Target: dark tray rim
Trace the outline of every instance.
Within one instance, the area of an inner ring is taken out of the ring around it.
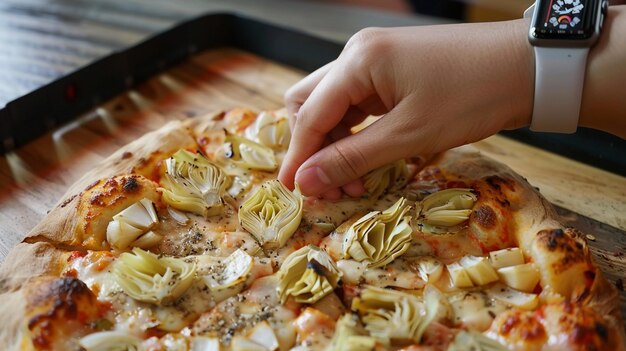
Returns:
[[[305,71],[311,71],[335,59],[343,49],[343,44],[324,39],[299,31],[229,12],[220,12],[201,15],[173,26],[126,49],[114,52],[8,103],[0,111],[0,155],[14,150],[54,129],[71,121],[105,101],[127,90],[166,69],[201,51],[223,47],[235,47]],[[568,135],[545,133],[533,133],[526,129],[502,132],[501,134],[626,177],[626,141],[609,134],[580,127],[576,134]]]

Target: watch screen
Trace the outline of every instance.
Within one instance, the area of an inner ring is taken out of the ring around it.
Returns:
[[[597,11],[597,0],[545,0],[539,1],[540,7],[534,23],[535,32],[535,36],[539,38],[553,39],[583,39],[587,38],[593,34],[594,28],[593,20],[596,14],[593,12]]]

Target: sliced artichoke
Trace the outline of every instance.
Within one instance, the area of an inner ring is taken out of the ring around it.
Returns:
[[[430,256],[424,256],[416,259],[415,263],[417,266],[418,274],[422,280],[431,284],[436,283],[441,277],[444,271],[444,265],[437,258]]]
[[[137,351],[142,350],[141,344],[142,340],[139,338],[127,332],[119,331],[104,331],[87,335],[79,340],[79,345],[84,349],[88,351]]]
[[[229,177],[224,170],[201,155],[192,153],[182,149],[166,160],[166,172],[161,181],[164,187],[160,188],[163,194],[163,200],[170,206],[176,209],[196,213],[205,217],[220,214],[223,210],[223,196],[231,181]]]
[[[376,339],[369,336],[365,336],[366,332],[360,324],[357,316],[350,313],[342,316],[337,322],[333,338],[325,350],[326,351],[360,351],[373,350],[376,345]]]
[[[418,335],[423,335],[426,329],[431,323],[441,321],[449,321],[453,319],[453,315],[454,313],[451,305],[446,296],[441,293],[434,285],[428,284],[424,289],[424,301],[426,312],[423,321],[418,329]]]
[[[276,149],[285,149],[288,147],[291,137],[291,132],[287,116],[284,110],[272,112],[266,111],[262,112],[257,116],[256,121],[247,128],[244,135],[249,139],[269,147]]]
[[[160,258],[156,255],[138,248],[134,248],[131,253],[122,253],[114,265],[113,272],[116,279],[126,294],[135,299],[140,301],[157,304],[166,304],[175,300],[183,294],[192,284],[195,274],[195,264],[186,262],[182,259],[170,257],[164,257]]]
[[[367,286],[361,293],[359,297],[354,299],[352,303],[352,310],[358,312],[362,321],[365,325],[365,329],[374,337],[385,343],[393,343],[397,341],[403,342],[408,340],[416,343],[420,341],[424,327],[422,328],[423,318],[426,313],[425,307],[418,297],[398,291],[370,286]]]
[[[108,242],[112,248],[119,250],[123,250],[131,246],[146,248],[156,245],[163,237],[151,231],[159,222],[157,214],[153,204],[151,200],[144,198],[116,214],[108,224],[106,233]]]
[[[497,341],[489,338],[481,333],[469,331],[465,331],[461,330],[455,337],[452,343],[448,347],[447,351],[465,351],[469,350],[478,351],[506,351],[509,349]]]
[[[417,223],[421,230],[430,233],[445,233],[457,231],[460,229],[459,225],[468,220],[475,202],[477,201],[477,196],[473,193],[471,189],[452,188],[433,193],[417,203],[416,211],[417,215]]]
[[[278,163],[272,149],[268,147],[243,137],[228,133],[225,139],[225,143],[223,149],[223,157],[230,160],[240,167],[256,170],[269,171],[275,171],[278,167]]]
[[[386,191],[391,192],[397,191],[407,184],[409,173],[405,160],[400,160],[378,168],[368,173],[364,177],[364,186],[367,191],[373,198],[377,198]]]
[[[238,215],[241,226],[249,232],[259,241],[260,245],[267,249],[276,249],[282,247],[285,243],[298,228],[302,219],[303,205],[303,198],[297,189],[293,192],[289,191],[279,180],[269,180],[261,185],[240,207]]]
[[[405,198],[401,198],[392,206],[383,212],[377,211],[371,212],[358,220],[347,230],[343,244],[343,252],[344,258],[352,258],[358,261],[367,261],[371,268],[381,267],[386,265],[407,251],[410,245],[412,230],[410,224],[410,217],[405,215],[410,209]]]
[[[230,288],[234,288],[244,283],[247,279],[249,274],[253,267],[254,263],[252,256],[239,248],[221,262],[221,264],[212,266],[217,269],[204,277],[204,279],[208,286],[213,290],[222,290]]]
[[[279,281],[278,292],[282,303],[284,303],[290,295],[294,297],[296,302],[312,304],[316,302],[334,290],[337,286],[342,274],[330,257],[325,251],[312,245],[308,245],[290,254],[283,263],[278,273]]]

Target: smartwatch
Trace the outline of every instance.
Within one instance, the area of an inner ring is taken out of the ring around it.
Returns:
[[[573,133],[577,130],[588,51],[598,40],[608,8],[608,0],[538,0],[524,13],[524,17],[532,17],[528,34],[528,39],[534,50],[535,64],[535,84],[533,114],[530,129],[534,131],[547,132]]]

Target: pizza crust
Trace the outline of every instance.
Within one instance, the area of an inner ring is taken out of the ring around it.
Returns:
[[[438,167],[445,177],[478,188],[482,193],[490,192],[476,204],[485,210],[476,211],[470,221],[471,229],[477,241],[488,244],[482,246],[483,251],[500,246],[519,246],[538,267],[541,274],[541,284],[544,288],[543,299],[555,304],[571,301],[581,304],[583,310],[594,310],[594,318],[600,318],[607,327],[609,335],[615,335],[614,350],[624,346],[625,341],[617,291],[603,276],[594,263],[586,243],[580,234],[561,225],[555,210],[526,180],[501,163],[488,159],[471,146],[464,146],[439,155],[426,167]],[[133,173],[149,182],[156,179],[159,163],[181,148],[193,150],[199,147],[195,139],[200,130],[207,130],[223,112],[186,122],[175,121],[123,147],[86,174],[72,186],[47,216],[27,236],[24,242],[13,249],[0,268],[0,292],[3,303],[0,312],[0,344],[9,349],[25,348],[23,337],[29,308],[33,306],[34,289],[44,289],[65,278],[51,278],[60,276],[71,250],[79,250],[104,248],[101,238],[92,242],[76,239],[80,229],[81,200],[99,183],[121,174]],[[507,232],[511,237],[493,237],[494,233]],[[112,211],[100,220],[105,224],[114,213]],[[493,223],[504,223],[504,226],[492,227]],[[88,237],[87,231],[79,233]],[[138,197],[128,198],[134,202]]]
[[[82,238],[84,233],[78,233],[82,240],[76,240],[79,227],[79,218],[78,213],[84,193],[101,181],[114,177],[115,175],[133,173],[149,179],[154,178],[159,163],[181,148],[195,150],[197,146],[194,140],[190,135],[186,125],[180,121],[174,121],[153,132],[147,134],[118,150],[95,167],[72,185],[66,193],[50,212],[27,236],[25,240],[32,241],[48,241],[65,245],[71,249],[102,248],[101,242],[90,242],[88,238]]]

